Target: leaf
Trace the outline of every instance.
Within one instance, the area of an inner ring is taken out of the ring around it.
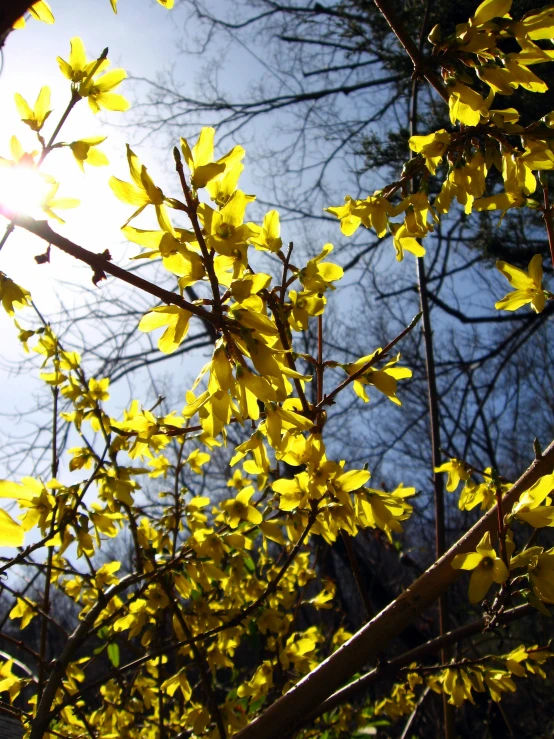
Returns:
[[[117,643],[111,642],[113,643],[108,644],[107,651],[108,657],[111,663],[115,668],[119,667],[120,661],[120,652],[119,647]]]

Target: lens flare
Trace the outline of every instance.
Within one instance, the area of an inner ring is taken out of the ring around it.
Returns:
[[[12,211],[18,213],[36,216],[40,215],[43,203],[51,186],[44,176],[35,167],[24,165],[17,166],[0,166],[0,204]]]

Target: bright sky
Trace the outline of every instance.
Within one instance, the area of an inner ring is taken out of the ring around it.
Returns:
[[[67,60],[72,36],[82,37],[89,58],[96,58],[107,45],[112,68],[123,67],[129,74],[153,78],[173,60],[164,52],[172,47],[177,33],[176,16],[151,0],[120,0],[118,17],[114,15],[108,0],[49,0],[57,22],[51,26],[30,19],[25,29],[10,33],[3,50],[3,67],[0,76],[0,156],[11,160],[10,139],[16,134],[26,151],[40,148],[35,135],[20,119],[14,101],[16,91],[33,107],[41,87],[47,85],[52,89],[51,103],[53,110],[42,133],[49,138],[70,98],[70,83],[61,73],[56,59],[58,55]],[[55,230],[94,252],[109,249],[119,262],[125,247],[119,229],[132,212],[132,207],[118,202],[107,184],[111,174],[129,180],[124,145],[133,132],[107,125],[125,123],[122,113],[92,113],[86,100],[77,104],[57,140],[66,142],[97,135],[107,135],[108,139],[101,147],[111,163],[101,168],[87,167],[84,176],[68,148],[54,151],[45,160],[42,169],[62,183],[57,196],[79,198],[81,205],[73,210],[57,211],[66,221],[65,226],[49,220]],[[57,292],[65,289],[56,283],[56,279],[90,286],[91,272],[53,248],[50,264],[38,266],[33,257],[45,251],[47,245],[17,229],[0,252],[0,270],[30,291],[39,309],[46,317],[58,308]],[[8,414],[34,406],[39,381],[32,375],[13,375],[0,370],[0,426],[4,439],[32,438],[33,426],[30,422],[15,423]],[[11,319],[0,309],[1,361],[19,361],[24,357]],[[154,177],[161,175],[160,151],[147,143],[135,148]],[[6,177],[0,177],[0,198],[13,198],[15,187]],[[18,205],[33,216],[45,217],[26,208],[25,193],[32,194],[33,184],[28,182],[19,194]],[[16,316],[24,326],[36,322],[28,310]],[[132,99],[131,85],[123,83],[117,90]],[[78,292],[64,292],[64,300],[79,298]],[[8,221],[0,216],[0,238]],[[0,460],[0,478],[9,474]],[[2,555],[14,551],[0,548]]]
[[[69,58],[69,38],[78,35],[83,39],[89,58],[94,58],[108,45],[112,67],[124,67],[130,74],[153,76],[167,63],[158,50],[170,48],[175,30],[175,22],[170,13],[152,0],[120,0],[118,17],[113,14],[108,0],[52,0],[51,5],[57,22],[52,26],[31,20],[25,29],[11,33],[4,48],[4,65],[0,80],[0,106],[2,110],[0,125],[0,155],[10,158],[9,140],[15,133],[27,149],[38,148],[34,133],[20,121],[13,98],[18,91],[32,106],[43,84],[51,87],[53,111],[45,126],[46,137],[50,135],[70,97],[70,84],[60,71],[55,57]],[[121,243],[119,228],[130,214],[130,208],[115,199],[107,183],[112,173],[126,180],[128,172],[124,159],[126,138],[130,134],[124,129],[105,127],[104,122],[120,124],[125,120],[121,113],[93,114],[84,100],[77,105],[61,131],[60,140],[70,142],[76,139],[102,134],[109,137],[101,148],[107,155],[111,165],[101,168],[87,167],[86,176],[82,174],[68,148],[51,152],[42,169],[63,183],[57,195],[75,197],[81,200],[81,206],[73,210],[58,211],[66,221],[66,226],[50,225],[87,248],[99,251]],[[53,252],[51,266],[38,267],[32,257],[43,249],[36,239],[17,234],[10,238],[0,256],[0,268],[31,291],[36,302],[47,311],[55,304],[51,276],[87,280],[88,276],[83,270],[76,278],[73,261]],[[150,156],[149,170],[155,173],[157,157]],[[149,146],[142,146],[139,154],[148,160]],[[124,82],[116,92],[126,92]]]
[[[15,133],[26,150],[40,149],[35,134],[20,120],[14,101],[14,93],[20,93],[32,107],[42,86],[47,85],[52,89],[51,103],[53,110],[42,133],[48,139],[70,99],[70,83],[61,73],[56,59],[58,55],[67,60],[70,52],[70,40],[74,35],[82,38],[89,58],[95,58],[107,45],[112,68],[123,67],[131,75],[153,77],[175,59],[164,52],[171,49],[177,36],[176,14],[166,10],[153,0],[120,0],[118,17],[114,15],[108,0],[49,0],[57,22],[51,26],[31,19],[24,30],[11,32],[4,47],[2,71],[0,75],[0,156],[11,159],[10,140]],[[101,113],[95,116],[85,100],[79,102],[62,129],[58,140],[67,142],[96,135],[107,135],[108,139],[101,146],[111,163],[99,168],[85,166],[86,175],[82,174],[69,148],[55,150],[45,160],[42,169],[62,183],[57,196],[79,198],[81,205],[73,210],[58,210],[67,223],[62,225],[51,219],[50,224],[54,229],[88,249],[99,252],[108,248],[119,263],[126,247],[119,230],[133,210],[117,200],[107,184],[111,174],[128,181],[129,175],[125,154],[125,143],[133,136],[131,131],[105,124],[125,124],[125,115],[120,113]],[[64,301],[79,300],[79,291],[66,291],[55,280],[65,280],[77,285],[91,286],[91,271],[53,248],[50,264],[37,265],[34,256],[45,251],[46,244],[18,229],[8,240],[0,254],[0,270],[30,291],[35,302],[46,317],[58,308],[57,293],[64,290]],[[11,437],[31,433],[31,427],[24,424],[13,427],[7,414],[34,406],[33,394],[37,389],[32,376],[8,374],[0,369],[2,387],[0,406],[2,436]],[[24,358],[11,319],[0,310],[1,362],[17,362]],[[134,148],[154,177],[163,171],[159,164],[164,153],[145,143]],[[0,195],[13,195],[13,188],[5,177],[0,179]],[[28,310],[17,316],[24,326],[35,322]],[[132,100],[132,85],[124,82],[117,90]],[[8,222],[0,216],[0,237]]]

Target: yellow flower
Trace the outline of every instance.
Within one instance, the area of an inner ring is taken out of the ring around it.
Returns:
[[[540,528],[548,526],[554,526],[554,507],[551,505],[552,501],[551,496],[554,491],[554,474],[550,474],[542,477],[526,491],[522,495],[512,509],[512,515],[526,522],[535,528]]]
[[[529,570],[530,580],[536,595],[543,601],[549,603],[554,603],[554,549],[551,549],[538,555],[530,564]]]
[[[196,189],[204,187],[213,180],[221,178],[226,170],[234,166],[243,158],[245,153],[243,148],[239,146],[234,147],[230,152],[216,161],[213,161],[214,141],[215,130],[210,127],[205,127],[201,131],[198,141],[191,150],[187,141],[181,137],[181,147],[183,155],[191,174],[191,185]]]
[[[226,204],[218,211],[203,203],[198,206],[197,212],[207,236],[206,240],[208,247],[213,248],[218,254],[229,257],[240,257],[240,250],[245,248],[248,240],[252,235],[252,231],[249,225],[244,223],[245,210],[249,201],[245,193],[240,190],[236,190]],[[209,167],[213,165],[205,165]]]
[[[173,8],[174,2],[174,0],[157,0],[158,3],[164,7],[168,8],[169,9]],[[117,4],[118,0],[110,0],[111,6],[115,14],[116,12],[117,14]]]
[[[66,222],[51,209],[55,208],[68,209],[76,207],[81,203],[78,199],[70,198],[56,198],[57,192],[61,184],[56,182],[54,178],[48,175],[42,175],[43,179],[48,183],[48,188],[46,193],[42,198],[40,205],[45,214],[56,219],[61,224]]]
[[[345,205],[326,208],[325,210],[340,219],[342,233],[348,236],[352,235],[362,223],[367,228],[374,228],[379,238],[382,238],[386,232],[388,221],[388,216],[392,213],[393,209],[389,201],[382,197],[376,192],[373,196],[369,196],[364,200],[355,200],[348,196],[345,197]]]
[[[198,449],[196,449],[191,452],[186,460],[186,462],[190,467],[196,474],[202,474],[201,467],[210,460],[210,456],[207,452],[202,452]]]
[[[188,326],[190,318],[192,314],[188,311],[177,306],[168,305],[154,308],[144,315],[140,322],[138,327],[140,331],[148,332],[166,325],[167,327],[158,342],[158,348],[164,353],[169,354],[175,351],[184,340],[188,332]]]
[[[546,296],[542,286],[542,255],[536,254],[529,263],[528,273],[503,261],[496,261],[496,267],[516,290],[509,293],[501,300],[495,303],[495,309],[513,311],[529,303],[536,313],[540,313],[544,309]]]
[[[435,468],[435,473],[446,472],[448,473],[448,478],[446,488],[447,491],[451,492],[455,491],[461,481],[467,481],[470,477],[470,469],[463,461],[456,459],[450,459],[450,461],[444,463],[440,466]]]
[[[0,508],[0,535],[3,545],[11,547],[22,546],[24,541],[24,532],[30,527],[25,527],[14,521],[8,513]],[[21,484],[5,480],[0,480],[0,498],[15,499],[19,501],[22,505],[25,501],[29,501],[33,500],[34,494],[34,489],[30,486],[34,481],[30,478],[23,478]]]
[[[129,109],[130,105],[129,101],[120,94],[111,92],[116,87],[128,76],[124,69],[114,69],[98,77],[94,77],[81,83],[79,87],[79,94],[83,97],[87,97],[93,113],[97,113],[102,109],[123,112]]]
[[[541,547],[530,547],[511,559],[510,564],[510,570],[525,568],[529,575],[529,579],[535,594],[542,601],[549,603],[554,603],[554,548],[546,551]]]
[[[129,183],[112,176],[109,180],[109,184],[117,198],[123,202],[138,206],[137,210],[132,214],[125,224],[126,227],[129,222],[140,214],[148,204],[154,205],[159,224],[164,231],[175,236],[175,233],[171,224],[165,203],[165,197],[161,189],[155,185],[146,168],[127,144],[127,157],[130,173],[133,181]]]
[[[344,235],[349,236],[355,232],[361,223],[361,217],[353,212],[360,201],[354,200],[349,196],[345,196],[345,205],[325,208],[324,210],[339,218],[341,231]]]
[[[328,289],[336,289],[330,283],[341,279],[344,273],[342,267],[330,262],[326,262],[320,261],[333,250],[333,245],[328,243],[323,248],[319,255],[308,261],[306,265],[298,274],[298,278],[306,290],[315,293],[323,293]]]
[[[227,515],[225,519],[231,528],[236,529],[242,519],[256,525],[260,524],[263,519],[262,514],[254,506],[250,504],[250,500],[255,493],[253,486],[248,486],[240,491],[234,499],[229,499],[221,503],[221,507]]]
[[[457,555],[453,558],[451,566],[455,569],[473,570],[470,580],[469,591],[469,598],[471,603],[478,603],[484,598],[493,582],[502,583],[508,578],[509,572],[504,562],[496,556],[496,551],[492,548],[490,532],[486,532],[476,548],[476,551]]]
[[[466,699],[473,703],[472,691],[473,685],[469,676],[465,670],[455,669],[446,669],[443,674],[442,680],[444,691],[449,697],[448,703],[460,708]]]
[[[11,610],[9,615],[10,619],[20,618],[21,620],[19,627],[22,630],[26,628],[37,613],[36,603],[29,599],[25,599],[25,600],[18,598],[15,605]]]
[[[74,88],[82,98],[87,97],[92,111],[97,114],[102,108],[117,111],[126,111],[131,104],[121,95],[111,91],[127,77],[124,69],[114,69],[98,77],[92,76],[102,72],[111,64],[103,55],[96,60],[87,61],[84,45],[80,37],[73,37],[70,42],[71,49],[68,62],[60,57],[56,57],[61,71],[76,87]]]
[[[84,171],[84,162],[93,166],[104,166],[110,163],[105,154],[96,148],[99,144],[106,140],[105,136],[96,136],[73,141],[69,146],[76,160],[82,171]]]
[[[326,304],[326,297],[317,293],[312,293],[305,291],[298,293],[291,289],[289,293],[290,305],[290,311],[288,315],[288,320],[292,329],[299,332],[307,330],[308,326],[309,317],[314,317],[322,314]]]
[[[424,247],[417,241],[416,237],[421,237],[421,233],[414,233],[409,231],[405,223],[401,225],[390,225],[393,230],[393,243],[396,250],[396,257],[397,261],[402,261],[404,257],[404,251],[408,251],[412,253],[417,257],[421,257],[425,255],[426,252]]]
[[[101,72],[109,66],[110,62],[106,59],[101,60],[98,65],[98,60],[92,60],[87,62],[86,54],[83,42],[80,37],[73,37],[70,41],[70,54],[67,62],[60,57],[57,57],[58,64],[63,75],[75,84],[79,84],[85,80],[95,68],[97,73]]]
[[[275,210],[271,210],[265,215],[262,228],[249,222],[250,229],[254,231],[255,235],[251,237],[250,242],[256,249],[276,252],[280,250],[282,246],[282,241],[280,237],[280,232],[279,213]]]
[[[48,24],[54,24],[54,17],[50,7],[46,0],[40,0],[34,3],[28,10],[29,14],[34,18]],[[13,28],[16,29],[21,29],[25,27],[26,23],[24,16],[23,16],[14,23]]]
[[[479,26],[489,22],[494,18],[503,17],[511,10],[512,0],[483,0],[476,10],[474,15],[470,22],[472,25]]]
[[[441,129],[425,136],[412,136],[409,140],[409,145],[413,152],[419,153],[423,156],[427,167],[432,174],[435,174],[437,167],[440,163],[447,149],[451,139],[450,135],[445,129]]]
[[[273,668],[270,661],[266,660],[258,667],[251,680],[239,686],[237,693],[240,698],[252,697],[255,701],[266,695],[273,686]]]
[[[450,117],[453,124],[459,121],[469,126],[477,126],[480,122],[482,116],[486,117],[491,104],[494,98],[494,94],[492,90],[486,101],[478,92],[458,81],[449,88],[449,97]]]
[[[88,384],[89,390],[87,396],[93,401],[104,401],[108,400],[110,396],[108,390],[110,382],[109,378],[105,378],[98,381],[94,378],[90,378]]]
[[[50,88],[46,86],[41,88],[33,109],[18,92],[14,95],[17,109],[22,121],[28,125],[33,131],[38,132],[41,130],[46,120],[52,111],[50,107]]]
[[[406,367],[394,367],[400,359],[400,353],[395,358],[391,360],[380,370],[370,367],[353,382],[353,388],[355,393],[365,402],[369,402],[369,397],[365,389],[364,385],[372,385],[378,390],[387,396],[391,401],[397,405],[401,405],[401,401],[396,397],[397,385],[397,381],[401,379],[406,379],[412,377],[412,371]],[[374,357],[383,350],[377,349],[373,354],[365,356],[353,363],[343,366],[348,375],[352,375],[361,370],[363,366],[372,361]]]
[[[4,309],[10,316],[14,316],[14,309],[21,309],[31,304],[31,296],[29,292],[15,283],[1,271],[0,273],[0,300]]]

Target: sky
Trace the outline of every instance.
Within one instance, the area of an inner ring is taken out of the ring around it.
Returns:
[[[13,96],[18,92],[32,107],[43,85],[50,87],[52,112],[42,131],[47,141],[70,100],[70,83],[61,73],[56,57],[69,58],[71,37],[79,36],[83,41],[89,60],[98,57],[107,46],[111,68],[124,68],[130,77],[154,78],[170,69],[177,70],[185,94],[196,94],[204,65],[211,63],[206,55],[188,54],[182,51],[183,26],[193,35],[186,8],[178,2],[170,12],[154,0],[118,0],[118,15],[113,14],[109,0],[49,0],[56,21],[52,26],[29,18],[24,29],[11,32],[4,45],[0,81],[0,156],[11,160],[10,141],[15,134],[26,152],[39,149],[36,134],[20,120]],[[83,175],[68,147],[52,151],[45,160],[41,169],[61,183],[58,196],[79,199],[79,208],[57,211],[66,223],[49,222],[53,229],[85,248],[98,253],[108,248],[114,261],[125,268],[137,263],[128,260],[141,249],[123,239],[120,229],[135,209],[117,200],[107,182],[112,175],[126,181],[130,179],[125,146],[128,142],[166,194],[179,196],[180,189],[173,165],[172,144],[165,136],[145,138],[144,132],[133,127],[133,105],[143,100],[144,88],[127,79],[116,89],[131,101],[130,113],[104,112],[94,116],[85,99],[78,103],[63,126],[57,141],[69,142],[91,136],[108,136],[100,147],[110,161],[107,167],[86,167]],[[31,293],[34,302],[43,315],[54,320],[61,300],[70,310],[82,303],[84,286],[90,291],[92,270],[52,247],[49,264],[37,264],[34,257],[44,252],[47,244],[17,228],[0,251],[0,270]],[[6,454],[6,440],[31,438],[38,415],[34,410],[44,395],[44,384],[38,379],[37,360],[30,366],[19,343],[12,319],[0,310],[0,335],[3,341],[0,356],[0,442]],[[240,48],[221,72],[228,89],[238,80],[243,86],[254,73],[253,56]],[[130,388],[122,383],[112,389],[111,413],[117,416],[130,400]],[[0,200],[9,201],[14,193],[13,183],[0,168]],[[24,328],[36,326],[36,318],[30,308],[14,316]],[[191,380],[206,360],[203,356],[186,363]],[[133,225],[144,228],[158,227],[145,212]],[[40,219],[45,214],[27,205],[23,197],[23,211]],[[0,479],[10,474],[0,455]],[[163,372],[175,371],[175,364],[163,364]],[[8,222],[0,216],[0,238]],[[227,140],[221,146],[222,155],[233,145]],[[243,187],[251,192],[249,179],[245,172]],[[33,415],[20,416],[30,409]],[[21,467],[19,474],[30,472]]]
[[[15,134],[28,152],[38,148],[35,134],[20,121],[14,100],[16,91],[32,106],[42,86],[50,86],[53,111],[44,128],[45,137],[49,137],[66,106],[70,96],[70,82],[61,74],[56,56],[68,59],[71,37],[82,37],[89,58],[97,57],[107,46],[112,68],[122,67],[131,75],[153,78],[169,64],[167,50],[172,48],[179,33],[176,11],[170,12],[152,0],[120,0],[116,17],[108,0],[50,0],[56,21],[52,26],[30,19],[25,28],[9,34],[3,52],[3,65],[0,77],[0,156],[10,159],[10,139]],[[78,198],[81,202],[78,208],[58,212],[67,222],[61,225],[50,219],[50,226],[87,249],[98,252],[108,248],[117,262],[126,266],[126,257],[139,250],[133,246],[130,252],[119,230],[134,210],[116,199],[107,183],[111,174],[129,181],[125,150],[126,141],[133,141],[133,132],[124,126],[125,114],[103,112],[95,116],[84,99],[79,102],[63,127],[58,140],[67,142],[96,135],[108,136],[101,147],[111,163],[104,167],[86,167],[86,175],[82,174],[68,147],[52,151],[41,168],[62,183],[58,196]],[[0,270],[31,292],[35,304],[45,316],[53,315],[59,307],[58,297],[78,303],[82,294],[78,286],[91,286],[91,270],[53,248],[50,264],[38,265],[33,257],[45,251],[46,244],[16,228],[0,253]],[[31,426],[12,417],[12,413],[34,407],[39,387],[37,372],[18,374],[17,367],[24,358],[12,320],[1,310],[0,333],[2,340],[0,371],[2,390],[0,397],[0,423],[4,436],[24,436],[31,432]],[[158,182],[165,172],[161,163],[164,153],[148,141],[134,148]],[[7,178],[0,176],[0,199],[14,193]],[[35,322],[31,310],[26,310],[16,316],[24,326]],[[125,81],[117,90],[132,100],[133,85]],[[78,288],[70,291],[62,285],[65,280]],[[0,217],[0,236],[8,222]],[[191,69],[199,60],[192,58],[188,63]],[[0,477],[7,476],[0,462]],[[44,218],[30,208],[29,214]]]
[[[11,160],[10,138],[16,135],[27,152],[38,148],[35,134],[20,121],[13,95],[18,92],[32,107],[42,86],[50,86],[53,111],[44,128],[44,136],[49,137],[70,99],[70,82],[61,74],[56,56],[68,59],[71,37],[82,37],[89,58],[96,58],[107,46],[112,68],[123,67],[129,75],[153,78],[175,59],[167,52],[174,47],[184,13],[170,12],[152,0],[120,0],[117,17],[113,13],[109,0],[49,0],[56,22],[52,26],[30,19],[24,29],[12,32],[5,43],[0,81],[0,156]],[[97,135],[108,136],[101,147],[109,160],[108,167],[87,167],[83,176],[68,147],[56,150],[45,159],[42,169],[62,183],[58,195],[77,198],[82,202],[78,208],[58,212],[67,223],[61,224],[49,220],[56,231],[95,252],[109,249],[117,262],[125,265],[130,255],[119,230],[134,209],[115,198],[108,184],[111,175],[130,180],[124,149],[128,140],[134,143],[133,131],[126,128],[124,113],[104,113],[94,116],[84,99],[79,102],[63,127],[58,140],[66,142]],[[78,303],[80,298],[79,285],[90,287],[91,271],[53,248],[50,264],[38,265],[33,256],[44,252],[46,244],[16,228],[0,253],[0,270],[31,292],[35,304],[45,316],[53,315],[59,307],[58,297]],[[0,310],[1,355],[0,360],[0,439],[32,437],[33,419],[20,419],[12,414],[34,408],[43,385],[36,369],[19,374],[17,369],[24,357],[12,319]],[[162,163],[165,152],[159,152],[159,142],[146,141],[134,147],[154,178],[160,181],[168,174]],[[9,199],[13,192],[9,179],[0,176],[0,199]],[[29,308],[17,313],[16,317],[24,326],[37,322]],[[133,102],[133,85],[127,82],[117,89]],[[191,72],[200,62],[196,56],[186,62]],[[0,478],[12,476],[0,460]],[[62,285],[65,280],[78,288],[70,291]],[[0,217],[0,237],[8,221]],[[29,207],[29,214],[44,218]],[[23,465],[18,474],[30,473]],[[0,547],[1,555],[12,552]]]
[[[32,106],[43,84],[51,87],[53,111],[45,127],[46,136],[50,134],[69,100],[71,84],[60,72],[56,57],[68,58],[71,37],[82,37],[89,57],[94,59],[107,45],[112,67],[123,67],[129,74],[153,76],[161,69],[166,59],[158,51],[170,47],[176,28],[170,12],[151,0],[121,0],[118,16],[114,15],[108,0],[52,0],[51,5],[57,21],[52,27],[31,19],[25,29],[11,33],[4,47],[4,64],[0,78],[0,105],[3,113],[0,125],[0,155],[10,158],[9,141],[14,133],[27,149],[37,148],[34,133],[21,123],[13,99],[14,93],[18,91]],[[129,208],[115,199],[107,183],[112,173],[126,180],[125,144],[130,132],[120,126],[123,122],[122,113],[101,113],[95,117],[84,99],[75,108],[61,131],[60,140],[69,142],[88,136],[107,135],[108,139],[101,147],[110,161],[109,167],[87,168],[86,176],[82,174],[68,148],[52,152],[44,163],[43,170],[63,182],[58,195],[75,197],[81,200],[80,208],[60,212],[66,223],[57,230],[89,249],[109,248],[121,242],[119,228],[129,215]],[[17,282],[20,278],[46,310],[56,304],[50,281],[44,274],[46,270],[58,277],[88,280],[84,271],[77,277],[72,260],[56,253],[47,269],[35,265],[33,257],[37,250],[36,240],[17,235],[9,240],[1,255],[0,267]],[[147,144],[140,149],[140,154],[146,158],[150,152]],[[125,94],[129,84],[124,83],[116,90]],[[155,174],[157,155],[148,166]]]
[[[19,93],[32,107],[43,85],[50,87],[53,111],[43,130],[47,139],[70,99],[70,82],[61,74],[56,56],[68,59],[71,37],[82,37],[89,58],[95,58],[108,46],[111,68],[122,67],[132,76],[153,79],[176,64],[182,70],[183,92],[191,94],[205,60],[202,56],[176,51],[187,21],[186,9],[178,5],[170,12],[153,0],[119,0],[117,17],[113,12],[109,0],[50,0],[56,21],[52,26],[30,19],[24,29],[10,33],[3,51],[3,66],[0,75],[0,156],[11,160],[10,139],[16,134],[26,151],[38,148],[35,134],[20,120],[14,101],[14,94]],[[156,182],[178,194],[170,142],[162,137],[144,139],[144,133],[129,127],[134,113],[103,112],[94,116],[84,99],[75,106],[57,139],[66,142],[97,135],[108,136],[100,148],[109,157],[109,166],[96,168],[85,165],[86,175],[82,174],[68,147],[55,150],[45,160],[42,169],[62,183],[57,196],[80,199],[79,208],[57,212],[67,222],[63,225],[49,221],[58,232],[94,252],[109,248],[116,262],[127,252],[119,229],[134,209],[115,198],[108,184],[111,174],[128,181],[129,173],[125,155],[125,144],[129,142]],[[64,290],[59,286],[53,290],[53,278],[79,284],[90,285],[90,272],[57,250],[52,250],[51,265],[37,265],[32,257],[44,251],[43,245],[35,238],[16,230],[0,254],[0,269],[31,292],[35,303],[46,313],[58,307],[56,290]],[[116,91],[125,94],[132,103],[140,102],[145,90],[126,80]],[[247,77],[246,69],[252,69],[252,60],[235,56],[232,69],[240,71],[241,84]],[[0,176],[0,195],[9,200],[11,190],[9,179]],[[5,336],[12,322],[1,316],[0,329]],[[144,219],[134,225],[148,227]],[[31,209],[28,214],[44,217]],[[0,235],[5,224],[0,223]]]
[[[189,34],[193,33],[183,6],[169,12],[153,0],[119,0],[117,17],[113,14],[109,0],[49,0],[57,22],[51,26],[30,19],[25,29],[10,34],[5,45],[0,83],[0,156],[10,158],[10,137],[17,134],[25,149],[37,148],[35,134],[20,121],[13,95],[19,92],[32,106],[42,86],[51,87],[53,111],[45,127],[45,136],[50,134],[69,100],[70,84],[60,71],[56,57],[68,58],[71,38],[78,35],[82,38],[89,58],[97,57],[108,46],[112,67],[123,67],[131,76],[152,78],[175,66],[185,94],[195,94],[203,66],[209,63],[206,56],[176,54],[186,26]],[[129,266],[128,258],[139,249],[133,245],[127,245],[119,230],[134,208],[119,202],[107,184],[111,174],[129,181],[124,145],[129,141],[157,184],[162,184],[165,193],[178,195],[176,176],[166,163],[172,161],[170,142],[161,137],[145,140],[143,134],[125,124],[134,114],[108,113],[92,114],[84,99],[75,108],[62,130],[60,139],[67,142],[96,135],[107,135],[107,140],[100,146],[110,161],[109,167],[86,167],[86,175],[82,174],[68,148],[53,151],[45,161],[42,169],[63,183],[58,195],[79,198],[82,205],[72,210],[58,211],[67,222],[63,225],[50,221],[55,230],[96,253],[108,248],[115,261],[122,266]],[[91,287],[91,271],[53,248],[50,264],[38,265],[33,258],[44,251],[45,244],[17,229],[0,253],[0,269],[31,292],[36,305],[45,316],[53,315],[59,306],[57,297],[63,297],[65,305],[80,301],[79,285]],[[228,91],[244,89],[262,68],[256,60],[255,51],[244,47],[235,52],[222,68],[220,81]],[[33,407],[35,388],[29,375],[3,372],[0,413],[7,414]],[[11,321],[3,312],[0,316],[0,331],[3,339],[0,366],[10,361],[16,367],[24,357]],[[258,180],[253,188],[248,174],[253,162],[253,143],[245,141],[247,153],[241,185],[248,192],[254,191],[263,201],[267,196]],[[135,86],[125,81],[118,89],[134,103]],[[329,228],[333,239],[341,237],[334,221]],[[11,435],[16,430],[9,428],[9,419],[5,416],[4,431]],[[62,284],[65,280],[78,288],[69,292]],[[287,227],[282,235],[286,239],[294,238]],[[138,220],[136,226],[149,227],[143,220]],[[221,154],[232,144],[226,140]],[[255,125],[266,126],[266,118]],[[413,270],[411,263],[402,268]]]

